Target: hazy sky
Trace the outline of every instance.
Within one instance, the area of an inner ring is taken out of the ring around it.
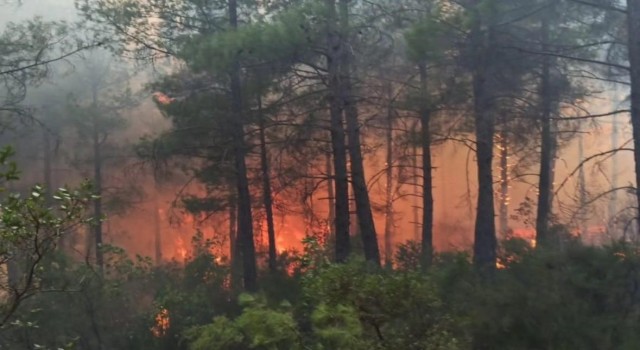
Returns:
[[[34,16],[40,16],[47,19],[55,20],[64,19],[69,20],[74,18],[75,14],[74,0],[22,0],[22,5],[17,5],[15,0],[0,0],[0,24],[3,28],[10,20],[15,22],[31,18]]]

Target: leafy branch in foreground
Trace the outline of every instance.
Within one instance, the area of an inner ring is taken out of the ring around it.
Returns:
[[[15,163],[10,160],[13,155],[13,150],[7,147],[0,150],[0,195],[4,198],[0,199],[0,328],[5,327],[23,301],[42,291],[40,282],[43,262],[56,248],[60,238],[80,225],[88,223],[89,219],[85,215],[85,208],[91,198],[89,184],[84,184],[76,190],[59,189],[49,200],[45,187],[35,185],[27,196],[8,192],[5,186],[8,182],[17,180],[19,174]]]

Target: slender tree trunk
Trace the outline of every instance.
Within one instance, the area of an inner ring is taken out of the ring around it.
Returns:
[[[472,29],[471,38],[474,52],[473,83],[475,129],[476,133],[476,153],[478,172],[478,195],[476,213],[474,249],[474,263],[482,269],[491,270],[495,268],[497,243],[496,238],[493,181],[493,156],[495,125],[493,114],[490,107],[490,99],[487,80],[490,75],[487,70],[492,63],[488,56],[491,49],[486,42],[491,40],[491,32],[482,29],[480,14],[477,13],[475,22]]]
[[[354,96],[354,89],[351,78],[352,68],[352,55],[345,45],[348,41],[349,21],[348,4],[350,0],[339,0],[342,39],[343,48],[341,54],[340,66],[344,108],[349,144],[349,153],[351,164],[352,187],[354,193],[357,216],[363,242],[365,259],[380,265],[380,255],[376,232],[366,180],[361,145],[357,105]]]
[[[385,174],[386,178],[385,197],[385,230],[384,234],[385,252],[385,264],[388,266],[392,266],[393,260],[393,237],[394,221],[393,198],[393,189],[394,185],[393,180],[393,166],[394,162],[393,147],[393,119],[392,96],[392,85],[389,81],[387,84],[387,96],[389,103],[387,110],[386,150],[386,167]]]
[[[239,256],[241,256],[241,252],[239,251],[238,236],[237,232],[238,214],[237,198],[235,193],[229,197],[229,240],[229,249],[230,269],[231,267],[230,276],[231,288],[233,291],[237,291],[241,290],[241,284],[240,280],[241,272],[241,267],[242,265]]]
[[[336,220],[335,211],[335,206],[334,175],[332,167],[332,160],[331,153],[326,153],[326,163],[325,165],[327,177],[327,182],[328,204],[329,202],[328,211],[328,215],[327,220],[329,227],[330,235],[334,236],[335,232],[335,218]]]
[[[340,80],[340,63],[343,47],[337,28],[337,15],[335,7],[335,0],[325,0],[328,12],[327,45],[327,66],[329,85],[330,124],[333,161],[335,192],[335,216],[336,262],[343,262],[347,260],[351,252],[351,247],[349,229],[349,198],[346,151],[345,132],[343,123],[341,99],[342,94]]]
[[[587,211],[587,199],[586,178],[584,166],[580,166],[578,174],[579,198],[579,209],[581,225],[580,227],[581,235],[587,235],[588,220]],[[584,151],[584,146],[583,135],[580,133],[578,141],[578,150],[579,154],[578,157],[578,161],[580,164],[585,160]]]
[[[100,127],[98,124],[98,116],[96,115],[98,107],[98,97],[97,86],[92,86],[93,110],[93,153],[94,173],[93,184],[95,187],[94,193],[96,197],[93,202],[94,208],[94,216],[95,220],[93,230],[93,238],[95,246],[96,264],[101,272],[104,264],[102,248],[103,240],[103,229],[102,218],[103,214],[102,207],[102,164],[101,145],[102,141],[100,136]]]
[[[422,166],[423,186],[422,191],[423,195],[422,212],[422,266],[427,267],[431,265],[433,256],[433,229],[434,207],[433,188],[432,167],[431,144],[431,134],[430,125],[431,113],[428,98],[427,69],[426,62],[419,63],[420,83],[420,96],[423,101],[420,113],[421,129],[422,161]]]
[[[610,199],[608,211],[609,211],[610,229],[614,229],[613,225],[611,225],[617,215],[617,200],[618,196],[617,191],[613,191]],[[614,115],[612,119],[611,149],[615,149],[619,147],[618,144],[619,135],[618,116]],[[618,188],[618,167],[618,158],[615,154],[612,156],[611,175],[610,173],[611,181],[611,185],[612,189]]]
[[[640,227],[640,1],[636,0],[627,0],[628,47],[630,70],[631,94],[630,98],[631,106],[631,122],[633,130],[634,157],[635,165],[636,189],[636,204],[637,208],[636,213],[636,228]]]
[[[238,241],[242,254],[243,278],[245,290],[252,292],[257,291],[257,272],[252,217],[251,198],[248,179],[246,161],[246,149],[244,127],[244,121],[241,75],[239,62],[235,61],[233,65],[230,84],[231,95],[233,132],[235,164],[238,199]],[[238,26],[238,9],[237,0],[229,0],[229,17],[230,25],[233,30],[237,30]]]
[[[159,187],[158,183],[154,179],[154,183],[153,208],[154,232],[155,258],[155,262],[157,266],[161,265],[163,257],[162,246],[162,232],[160,212],[159,197],[158,195],[159,191]]]
[[[508,222],[509,194],[509,165],[508,161],[509,157],[508,142],[506,130],[503,130],[500,134],[500,177],[500,207],[499,212],[500,234],[502,239],[506,238],[509,229]],[[506,124],[503,124],[503,128],[506,128]]]
[[[237,239],[237,206],[235,197],[231,197],[229,205],[229,255],[232,262],[235,260],[237,251],[237,245],[236,247]]]
[[[47,128],[43,128],[43,175],[46,198],[46,202],[47,206],[51,206],[53,203],[53,192],[52,169],[52,156],[50,132]]]
[[[419,184],[418,161],[418,149],[417,142],[412,142],[411,149],[412,147],[411,162],[412,175],[413,187],[414,191],[412,207],[414,236],[414,240],[417,244],[421,239],[421,235],[420,210],[419,199],[417,194],[420,193]],[[413,135],[417,134],[417,125],[413,125]]]
[[[263,197],[267,223],[268,235],[268,265],[271,272],[276,272],[277,255],[275,231],[274,223],[271,184],[268,156],[268,152],[266,142],[265,129],[266,127],[265,118],[262,112],[261,98],[258,96],[259,129],[261,160],[261,166],[263,185]]]
[[[549,247],[551,243],[551,238],[549,235],[549,220],[551,212],[551,170],[553,139],[551,131],[551,120],[552,106],[550,86],[550,58],[547,56],[543,56],[540,94],[541,102],[541,121],[542,125],[541,146],[538,204],[537,208],[536,229],[536,240],[539,247]],[[549,23],[547,18],[542,20],[541,29],[543,50],[546,50],[549,34]]]

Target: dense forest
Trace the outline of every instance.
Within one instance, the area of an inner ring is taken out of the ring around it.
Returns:
[[[163,349],[167,350],[306,349],[558,349],[639,349],[640,341],[640,0],[0,0],[0,349]]]

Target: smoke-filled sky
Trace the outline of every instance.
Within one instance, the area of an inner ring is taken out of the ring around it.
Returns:
[[[471,244],[475,211],[476,176],[474,156],[465,145],[452,141],[434,147],[435,225],[435,244],[440,249],[467,247]],[[133,251],[148,255],[153,255],[154,227],[148,223],[154,218],[154,209],[161,212],[163,237],[163,256],[174,257],[194,232],[194,227],[187,225],[180,227],[170,222],[171,213],[178,215],[171,205],[183,183],[172,183],[160,187],[158,197],[159,209],[149,195],[126,214],[109,218],[106,224],[109,242],[123,245]],[[593,196],[614,186],[613,181],[622,186],[633,182],[632,154],[627,152],[618,154],[605,160],[595,159],[585,169],[586,184]],[[578,173],[566,180],[580,162],[579,140],[575,138],[560,151],[556,165],[555,185],[565,184],[554,203],[565,221],[571,219],[577,205],[575,195],[578,184]],[[75,10],[72,0],[26,0],[20,5],[12,4],[0,6],[0,23],[3,27],[9,21],[20,21],[36,16],[54,20],[74,20]],[[619,147],[631,137],[628,115],[602,118],[596,123],[586,123],[582,126],[584,150],[583,158],[613,148],[612,123],[615,117],[619,126],[619,136],[615,146]],[[148,98],[144,103],[124,114],[129,126],[116,137],[122,144],[133,143],[143,136],[161,131],[169,125],[160,115]],[[409,194],[397,201],[394,208],[397,213],[395,226],[396,243],[415,238],[416,226],[414,211],[417,205],[413,185],[402,185],[402,192]],[[531,234],[531,226],[515,217],[517,207],[528,197],[535,198],[536,175],[529,175],[510,182],[509,226],[514,230]],[[277,213],[277,232],[280,236],[278,242],[285,247],[300,247],[299,241],[309,229],[300,215],[293,214],[301,204],[288,203],[288,213]],[[609,91],[587,102],[589,114],[603,113],[620,108],[620,103],[626,96],[626,91]],[[623,207],[625,198],[623,194],[618,197],[619,202],[614,207],[606,200],[596,202],[592,207],[587,226],[596,227],[606,224],[612,209]],[[206,235],[226,237],[228,231],[226,217],[222,215],[204,224],[202,228]],[[384,150],[380,149],[366,160],[366,174],[371,178],[384,169]],[[318,199],[313,205],[318,216],[327,215],[327,200]],[[383,191],[373,185],[371,195],[374,202],[383,203]],[[38,165],[27,168],[25,179],[38,179]],[[383,213],[376,213],[377,232],[382,233],[384,225]],[[155,191],[152,183],[139,184],[149,192]],[[108,171],[115,173],[128,171],[113,165]],[[50,88],[54,82],[49,82],[37,91]],[[67,179],[60,171],[58,184]],[[152,182],[153,176],[143,176],[144,181]],[[84,175],[76,173],[71,177],[79,179]],[[326,193],[320,193],[315,197],[326,198]],[[23,143],[21,151],[28,149],[29,145]],[[538,172],[534,166],[530,172]],[[38,103],[31,98],[30,103]],[[511,157],[510,162],[518,161]],[[319,192],[327,191],[320,187]]]

